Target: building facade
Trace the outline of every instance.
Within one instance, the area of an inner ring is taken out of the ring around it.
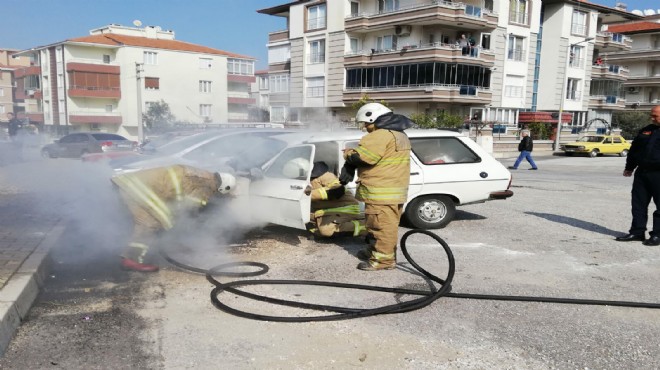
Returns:
[[[31,66],[16,71],[17,85],[22,85],[25,96],[40,101],[35,110],[25,110],[31,120],[38,122],[48,131],[59,133],[94,130],[117,133],[133,138],[137,137],[139,116],[148,110],[149,105],[163,101],[168,104],[177,121],[192,123],[217,123],[248,120],[248,106],[253,104],[248,87],[254,80],[254,58],[175,40],[174,32],[151,26],[139,28],[110,25],[90,31],[90,36],[75,38],[19,52],[32,60]]]
[[[23,112],[27,109],[36,109],[32,105],[36,105],[36,100],[26,99],[24,92],[24,87],[20,79],[17,80],[15,75],[17,70],[21,70],[30,66],[32,61],[26,57],[20,57],[16,55],[19,50],[7,49],[0,49],[0,121],[7,122],[6,113],[15,113],[20,120],[25,118]],[[18,81],[22,84],[20,86],[16,85]]]
[[[309,120],[309,113],[324,108],[327,114],[345,120],[352,115],[351,105],[366,96],[377,101],[383,100],[401,114],[448,112],[469,118],[514,127],[521,123],[558,121],[558,111],[564,111],[562,121],[566,126],[580,125],[594,117],[609,117],[611,112],[626,107],[621,88],[629,73],[626,68],[612,64],[595,66],[596,56],[601,53],[630,50],[632,42],[628,37],[604,31],[607,25],[637,20],[641,17],[621,9],[606,7],[578,0],[467,0],[461,3],[426,0],[301,0],[257,11],[264,14],[286,18],[288,29],[269,33],[270,118],[275,121]]]

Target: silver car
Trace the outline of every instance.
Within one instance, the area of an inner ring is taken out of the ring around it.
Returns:
[[[123,136],[115,134],[94,132],[90,133],[83,132],[79,132],[64,136],[50,144],[45,145],[41,151],[42,157],[53,158],[79,158],[86,154],[93,153],[100,153],[114,151],[128,151],[135,150],[137,146],[137,142],[129,140]]]

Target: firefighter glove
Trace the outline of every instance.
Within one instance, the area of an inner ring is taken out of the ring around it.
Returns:
[[[353,181],[355,174],[356,167],[350,165],[346,163],[345,163],[341,171],[339,178],[341,185],[345,185]]]
[[[340,198],[344,195],[345,191],[345,187],[344,186],[341,186],[327,190],[328,201],[329,200],[335,200]]]

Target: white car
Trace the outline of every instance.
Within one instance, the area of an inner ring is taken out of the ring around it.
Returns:
[[[412,143],[410,182],[407,201],[404,207],[404,217],[413,227],[427,229],[444,227],[454,218],[456,206],[483,202],[495,199],[505,199],[514,195],[510,189],[512,177],[510,172],[499,162],[471,139],[456,132],[444,130],[411,130],[405,131]],[[262,167],[260,179],[253,179],[249,187],[250,202],[254,217],[265,222],[302,229],[310,219],[310,197],[304,194],[304,189],[309,185],[311,168],[295,178],[287,177],[284,170],[286,164],[293,159],[304,158],[311,162],[324,161],[337,175],[343,166],[342,149],[357,147],[360,138],[366,133],[354,131],[281,134],[276,139],[286,141],[288,146]],[[346,187],[354,193],[357,184],[353,183]]]

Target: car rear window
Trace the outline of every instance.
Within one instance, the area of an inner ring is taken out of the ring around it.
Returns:
[[[456,163],[473,163],[480,162],[481,158],[465,145],[460,139],[453,137],[442,137],[438,138],[411,138],[412,150],[416,157],[425,165],[451,164]]]
[[[100,133],[95,133],[91,134],[94,138],[95,139],[99,141],[118,140],[128,140],[124,137],[116,134]]]

